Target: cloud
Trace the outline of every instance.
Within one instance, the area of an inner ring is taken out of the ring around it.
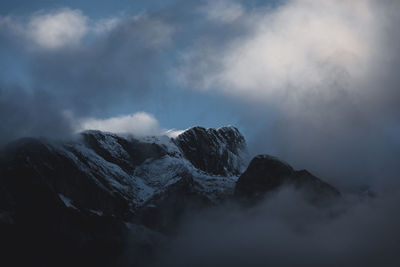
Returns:
[[[397,254],[399,247],[399,232],[396,227],[400,221],[400,216],[395,212],[399,198],[398,194],[388,194],[381,198],[373,200],[361,200],[349,196],[335,204],[331,206],[317,208],[308,204],[300,193],[290,188],[284,188],[255,207],[245,208],[230,204],[196,213],[188,214],[177,234],[161,250],[154,266],[293,266],[380,266],[383,262],[388,266],[397,266],[399,262]]]
[[[43,91],[25,92],[18,88],[0,85],[0,146],[14,139],[33,136],[37,137],[68,138],[71,136],[74,128],[74,122],[63,107],[56,102],[52,96]]]
[[[370,63],[374,41],[376,19],[369,1],[355,1],[348,3],[341,1],[324,1],[292,0],[273,10],[250,11],[244,12],[244,8],[237,3],[230,1],[221,1],[207,7],[210,14],[216,13],[221,17],[231,17],[232,9],[243,10],[237,14],[243,14],[242,23],[246,25],[247,34],[243,37],[239,36],[233,41],[223,45],[222,49],[216,49],[214,54],[200,54],[204,50],[191,49],[183,58],[182,77],[193,77],[191,72],[200,71],[191,59],[199,59],[201,64],[218,64],[219,70],[200,70],[203,78],[196,86],[204,90],[221,90],[225,93],[247,98],[253,101],[265,101],[278,95],[283,102],[288,98],[292,98],[288,104],[296,104],[293,94],[301,95],[329,89],[324,85],[338,79],[363,75],[366,70],[366,64]],[[235,8],[215,8],[220,7],[237,7]]]
[[[170,129],[166,129],[161,127],[159,121],[151,114],[144,112],[138,112],[128,115],[124,115],[105,119],[87,118],[74,119],[75,121],[76,132],[80,132],[86,130],[97,130],[115,133],[124,134],[131,134],[138,137],[167,135],[166,136],[173,138],[177,136],[183,132],[183,130]],[[72,119],[73,116],[69,117]]]
[[[6,32],[11,36],[20,40],[28,50],[33,48],[52,51],[62,49],[77,49],[83,45],[88,45],[88,41],[102,37],[107,34],[120,24],[129,19],[129,17],[119,16],[112,16],[107,18],[95,19],[91,18],[78,9],[63,8],[52,10],[40,10],[26,17],[26,18],[12,15],[4,16],[0,16],[0,31]],[[132,18],[138,18],[136,15]],[[35,53],[38,51],[29,51]]]
[[[29,21],[26,28],[26,34],[38,45],[44,48],[50,49],[61,48],[65,46],[72,46],[79,45],[82,38],[89,32],[88,17],[84,16],[80,10],[63,9],[52,13],[40,13],[33,16]]]
[[[81,120],[79,131],[86,130],[98,130],[116,133],[131,134],[137,136],[160,135],[163,131],[158,122],[154,116],[145,112],[140,112],[129,115],[114,117],[106,119],[96,119],[90,118]]]
[[[179,135],[183,133],[185,130],[170,129],[165,131],[164,130],[163,134],[171,138],[175,138]]]
[[[250,8],[242,5],[242,14],[230,23],[213,21],[214,27],[220,29],[224,37],[216,36],[213,31],[202,33],[192,45],[181,53],[181,64],[176,70],[176,78],[183,87],[203,91],[215,95],[221,94],[234,99],[245,128],[260,131],[249,142],[253,153],[263,153],[267,151],[287,160],[297,167],[310,169],[335,184],[348,187],[357,184],[372,184],[376,186],[384,184],[397,183],[396,175],[400,169],[393,163],[400,160],[399,148],[392,137],[388,137],[387,129],[399,124],[400,109],[394,100],[399,98],[398,87],[400,82],[396,71],[399,67],[398,44],[398,30],[393,26],[399,23],[399,16],[392,11],[399,8],[398,1],[328,1],[290,0],[273,7],[267,5]],[[219,14],[224,17],[224,9],[220,9]],[[233,5],[238,5],[237,1],[229,1]],[[264,126],[255,126],[254,121]]]
[[[74,110],[80,112],[97,111],[113,105],[117,102],[122,103],[129,101],[133,103],[140,101],[150,93],[152,89],[162,82],[164,65],[163,56],[170,43],[171,37],[174,31],[173,26],[158,18],[144,14],[142,15],[104,21],[100,20],[92,27],[93,31],[103,33],[88,36],[79,47],[39,53],[29,54],[29,74],[34,85],[59,95],[63,95],[63,101],[72,106]]]
[[[9,122],[0,133],[0,139],[4,142],[23,136],[36,136],[41,135],[59,137],[61,133],[72,134],[77,127],[81,118],[102,117],[117,106],[128,106],[135,110],[141,109],[136,106],[151,95],[152,89],[162,83],[165,78],[162,73],[165,66],[163,57],[165,50],[170,44],[174,30],[173,26],[159,17],[144,13],[138,15],[114,16],[98,19],[91,18],[79,10],[65,8],[56,10],[42,10],[34,13],[25,18],[11,15],[0,17],[0,52],[5,54],[0,68],[8,71],[0,75],[1,100],[4,104],[0,119]],[[42,102],[35,99],[44,96]],[[20,104],[26,102],[26,106]]]

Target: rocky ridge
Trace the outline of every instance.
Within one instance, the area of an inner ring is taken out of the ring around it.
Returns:
[[[84,131],[76,141],[62,142],[31,138],[20,139],[6,146],[0,153],[0,233],[3,238],[0,245],[7,248],[10,256],[19,251],[28,251],[34,262],[40,262],[41,266],[71,265],[78,259],[83,263],[102,266],[110,265],[126,244],[129,233],[146,232],[156,236],[160,233],[168,235],[179,223],[179,219],[184,213],[216,205],[228,199],[257,198],[286,184],[293,184],[298,188],[305,188],[320,198],[339,195],[337,190],[306,171],[296,171],[282,161],[265,155],[254,158],[246,170],[247,154],[245,139],[235,127],[230,126],[217,129],[197,127],[190,128],[173,139],[163,135],[138,138],[97,131]],[[137,251],[151,252],[153,244],[148,237],[137,243]],[[42,252],[52,256],[45,257]]]

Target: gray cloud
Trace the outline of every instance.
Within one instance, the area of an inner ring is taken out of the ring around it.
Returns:
[[[69,137],[73,130],[73,125],[69,116],[50,95],[42,91],[26,92],[19,88],[0,86],[0,116],[1,120],[0,129],[0,145],[16,138],[31,136],[41,136],[61,138]]]
[[[230,205],[225,206],[194,215],[190,214],[185,223],[171,243],[167,243],[159,260],[160,266],[298,266],[396,266],[400,263],[397,253],[399,248],[400,234],[396,226],[400,222],[395,203],[399,200],[398,195],[386,195],[385,198],[361,201],[350,197],[329,207],[317,208],[306,203],[299,192],[287,188],[282,190],[259,205],[250,209],[244,209]]]
[[[157,76],[163,68],[163,64],[160,60],[163,49],[169,43],[173,30],[172,26],[158,19],[143,15],[138,17],[128,18],[119,23],[107,34],[88,41],[89,44],[76,49],[42,53],[38,53],[32,58],[33,82],[36,86],[41,86],[50,91],[58,90],[57,94],[65,96],[67,101],[81,109],[87,109],[91,110],[109,105],[114,105],[116,101],[128,98],[132,101],[147,94],[162,77]]]
[[[150,94],[154,88],[165,81],[164,51],[170,44],[174,29],[172,25],[157,17],[145,13],[135,16],[122,16],[101,20],[93,20],[80,11],[63,8],[65,9],[35,12],[28,18],[10,16],[0,18],[0,30],[1,46],[8,55],[2,63],[1,83],[2,121],[1,139],[5,142],[23,136],[42,136],[58,137],[72,133],[77,127],[75,118],[92,116],[127,103],[138,103]],[[9,68],[16,65],[15,69]],[[10,75],[15,77],[10,80]]]

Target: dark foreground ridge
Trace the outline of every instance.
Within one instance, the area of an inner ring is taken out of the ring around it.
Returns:
[[[284,184],[293,184],[296,188],[311,191],[312,200],[340,195],[336,189],[305,171],[296,171],[283,162],[268,156],[258,156],[252,160],[246,171],[247,154],[245,138],[234,126],[215,129],[192,127],[173,139],[165,136],[137,138],[96,131],[85,131],[77,141],[57,142],[32,138],[19,139],[0,150],[0,244],[4,262],[11,262],[6,266],[124,266],[120,259],[125,257],[123,248],[130,247],[129,261],[139,267],[145,254],[150,258],[157,244],[176,229],[183,214],[218,205],[226,200],[258,197],[275,190]]]

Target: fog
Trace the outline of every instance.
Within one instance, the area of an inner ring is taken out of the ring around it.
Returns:
[[[398,194],[388,194],[381,198],[373,199],[346,195],[341,200],[324,207],[313,206],[306,202],[302,194],[290,188],[285,188],[265,199],[262,203],[250,208],[244,208],[233,204],[229,204],[199,213],[189,214],[184,220],[178,234],[165,244],[152,266],[397,266],[400,261],[398,254],[400,246],[400,234],[397,228],[400,221],[396,204],[400,200]]]

